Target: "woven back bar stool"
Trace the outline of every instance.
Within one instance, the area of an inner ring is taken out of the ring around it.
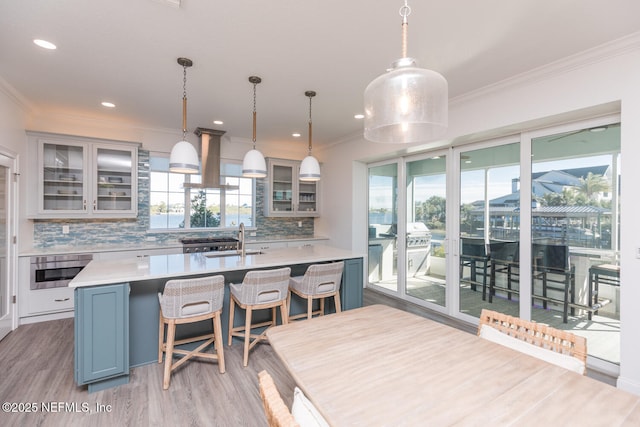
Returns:
[[[160,304],[159,329],[158,363],[162,363],[162,357],[165,352],[165,361],[163,381],[163,389],[169,389],[171,372],[193,357],[199,357],[217,360],[220,373],[225,373],[225,367],[222,338],[221,317],[224,295],[224,276],[218,275],[208,277],[192,279],[171,280],[166,283],[163,293],[158,294]],[[213,326],[213,333],[176,341],[175,339],[176,325],[198,322],[212,318]],[[196,349],[190,351],[174,348],[179,345],[204,340]],[[206,347],[214,343],[215,354],[202,352]],[[173,364],[173,354],[179,354],[184,356]],[[165,324],[167,328],[166,343],[164,338]]]
[[[277,309],[279,306],[283,325],[288,323],[287,302],[288,288],[291,269],[287,267],[271,270],[256,270],[247,272],[241,284],[230,284],[230,299],[228,343],[230,347],[234,336],[244,338],[244,347],[243,366],[247,367],[249,350],[259,342],[267,339],[265,335],[267,328],[276,324]],[[271,309],[271,320],[252,324],[252,311],[265,309]],[[234,326],[235,305],[245,310],[245,321],[243,325]],[[259,333],[252,333],[252,329],[266,328]]]
[[[330,263],[310,265],[303,276],[290,277],[289,286],[288,306],[291,307],[291,293],[295,294],[307,300],[307,312],[291,316],[290,314],[289,319],[292,320],[305,317],[309,319],[314,315],[324,315],[325,307],[325,299],[330,297],[334,298],[336,312],[341,312],[340,288],[344,265],[344,261]],[[313,311],[313,299],[319,299],[319,310]]]

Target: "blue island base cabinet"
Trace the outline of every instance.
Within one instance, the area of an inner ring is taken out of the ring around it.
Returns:
[[[290,248],[285,252],[273,252],[272,262],[264,254],[263,263],[247,268],[243,265],[221,271],[217,265],[207,266],[207,262],[215,264],[215,260],[202,259],[202,254],[151,256],[147,261],[150,266],[156,263],[166,270],[168,265],[190,266],[190,271],[175,271],[170,275],[141,276],[137,263],[129,263],[135,267],[135,271],[122,273],[123,277],[108,283],[93,280],[105,268],[114,268],[108,261],[92,261],[74,280],[87,276],[84,284],[81,279],[75,289],[75,320],[74,324],[75,340],[75,357],[74,378],[79,386],[88,385],[88,391],[92,392],[128,383],[130,369],[158,361],[158,326],[159,312],[158,293],[163,292],[166,280],[188,277],[202,277],[214,274],[224,274],[226,283],[222,317],[222,327],[223,339],[227,337],[229,312],[229,283],[241,283],[247,271],[259,268],[274,268],[286,265],[290,266],[292,276],[303,275],[310,264],[340,260],[345,261],[340,296],[343,311],[361,307],[363,302],[363,258],[342,256],[337,248]],[[211,333],[211,321],[204,321],[179,327],[176,333],[176,340]],[[306,312],[306,301],[293,299],[290,309],[293,314]],[[331,298],[325,307],[327,314],[336,309]],[[267,321],[270,312],[256,313],[254,320],[259,321],[262,314]],[[245,314],[237,312],[235,319],[241,322]],[[281,264],[279,258],[291,260]]]
[[[75,342],[75,362],[74,375],[77,385],[88,385],[88,391],[92,392],[101,390],[118,385],[128,383],[129,379],[129,283],[102,286],[75,288],[75,320],[74,324]]]

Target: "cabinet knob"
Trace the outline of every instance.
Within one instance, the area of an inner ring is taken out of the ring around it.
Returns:
[[[87,208],[87,202],[85,198],[83,201],[83,210],[86,210]]]

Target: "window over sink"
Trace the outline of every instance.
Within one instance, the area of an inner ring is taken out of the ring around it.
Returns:
[[[201,183],[201,174],[188,175],[169,172],[169,160],[166,154],[150,153],[150,193],[149,230],[164,230],[238,227],[241,222],[250,227],[255,225],[255,184],[253,179],[242,177],[240,162],[223,159],[221,163],[221,181],[225,186],[215,189],[190,188],[183,183]]]

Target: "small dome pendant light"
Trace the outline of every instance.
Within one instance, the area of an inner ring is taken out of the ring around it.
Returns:
[[[309,143],[308,146],[308,155],[302,161],[299,174],[299,181],[316,181],[320,180],[320,167],[316,158],[312,156],[312,98],[316,95],[316,91],[306,91],[305,96],[309,97],[309,111],[308,134]]]
[[[402,58],[395,61],[389,71],[372,81],[365,90],[364,95],[365,118],[364,123],[364,137],[372,142],[403,143],[423,142],[436,139],[445,133],[448,125],[448,84],[444,77],[437,72],[417,67],[415,59],[407,57],[407,39],[408,15],[412,12],[406,1],[399,11],[402,18]]]
[[[169,172],[189,174],[195,174],[199,172],[199,166],[198,153],[192,144],[188,142],[186,138],[187,130],[187,107],[186,84],[186,71],[187,67],[191,67],[193,63],[189,58],[178,58],[177,61],[183,68],[183,135],[182,140],[175,144],[171,151],[169,163]]]
[[[249,80],[253,85],[253,149],[246,153],[243,160],[242,173],[243,177],[256,178],[264,178],[267,174],[266,163],[264,157],[260,151],[256,150],[256,85],[261,83],[261,78],[256,76],[250,76]]]

